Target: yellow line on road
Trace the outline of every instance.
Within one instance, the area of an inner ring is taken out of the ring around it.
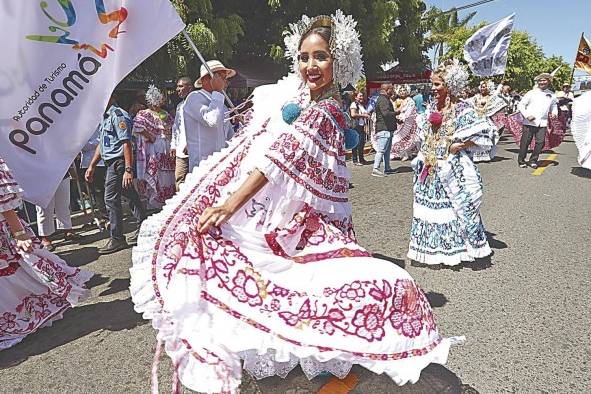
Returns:
[[[347,394],[358,384],[359,378],[355,374],[351,373],[341,380],[334,377],[319,390],[316,394]]]
[[[532,175],[534,176],[538,176],[542,175],[549,165],[556,159],[557,155],[558,154],[550,154],[546,159],[542,161],[540,167],[533,171]]]

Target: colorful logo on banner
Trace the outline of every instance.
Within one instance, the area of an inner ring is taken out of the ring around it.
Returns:
[[[80,43],[77,39],[70,38],[71,34],[69,29],[76,24],[76,12],[71,0],[56,0],[61,7],[65,15],[65,21],[61,21],[57,19],[48,12],[48,4],[45,0],[40,3],[41,10],[53,25],[48,26],[48,30],[53,33],[59,33],[56,35],[29,35],[25,38],[30,40],[50,43],[72,45],[73,50],[88,50],[102,58],[106,58],[109,50],[114,51],[112,47],[105,43],[99,44],[99,48],[87,43]],[[122,7],[114,12],[107,13],[103,0],[95,0],[95,6],[99,22],[102,24],[116,23],[116,25],[109,33],[110,38],[117,38],[119,34],[124,33],[119,27],[124,23],[128,16],[128,12],[126,8]]]
[[[48,12],[48,4],[45,0],[40,3],[41,10],[50,22],[48,30],[57,35],[26,35],[27,40],[53,44],[70,45],[74,51],[89,51],[98,57],[84,56],[79,53],[77,57],[77,68],[68,72],[66,63],[59,64],[43,81],[34,91],[12,118],[16,123],[26,118],[23,128],[17,128],[10,132],[9,139],[13,145],[33,155],[38,152],[29,144],[31,137],[41,135],[47,132],[66,108],[70,106],[82,92],[102,66],[100,59],[106,59],[109,51],[114,52],[113,48],[106,43],[102,43],[96,46],[89,43],[82,43],[77,39],[71,37],[71,29],[77,22],[76,10],[71,0],[55,0],[63,10],[64,17],[58,18]],[[102,24],[116,24],[109,32],[109,37],[114,40],[123,32],[120,28],[129,15],[127,9],[122,7],[115,11],[107,13],[103,0],[95,0],[95,5],[98,21]],[[66,75],[60,83],[56,80],[60,74]],[[37,107],[37,111],[32,112],[37,100],[42,101]],[[49,97],[41,99],[43,92],[48,92]]]

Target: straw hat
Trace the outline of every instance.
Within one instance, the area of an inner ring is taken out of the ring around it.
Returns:
[[[550,81],[552,81],[553,77],[553,75],[549,73],[542,73],[538,75],[534,78],[535,83],[536,82],[541,79],[546,79]]]
[[[208,65],[212,72],[221,71],[226,71],[228,79],[236,75],[236,71],[232,69],[226,68],[220,61],[216,60],[207,61],[207,65]],[[205,66],[201,64],[200,73],[200,77],[196,80],[195,85],[196,88],[202,88],[202,78],[209,74]]]

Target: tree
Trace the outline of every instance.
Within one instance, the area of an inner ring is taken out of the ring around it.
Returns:
[[[436,7],[431,7],[423,18],[423,23],[427,28],[430,33],[425,39],[425,46],[428,48],[436,48],[436,56],[439,58],[443,57],[445,52],[445,46],[449,41],[453,39],[457,32],[467,27],[468,23],[477,15],[475,11],[469,13],[461,19],[458,15],[458,11],[454,9],[445,13]]]
[[[370,76],[377,73],[381,64],[396,60],[408,67],[426,64],[422,38],[424,30],[420,17],[425,8],[423,0],[327,0],[320,2],[306,2],[295,0],[171,0],[187,25],[187,31],[205,57],[215,57],[228,62],[243,62],[270,57],[287,66],[289,62],[284,58],[283,35],[289,23],[297,22],[303,13],[309,15],[332,14],[337,8],[357,19],[363,47],[365,70]],[[135,75],[158,80],[170,79],[179,74],[194,75],[198,63],[194,54],[182,36],[178,36],[136,70]],[[400,26],[396,26],[396,20],[400,20]]]
[[[514,31],[512,35],[508,56],[507,67],[504,75],[492,77],[497,83],[504,81],[508,83],[514,89],[518,91],[529,90],[533,85],[533,79],[539,74],[543,72],[551,72],[561,66],[555,77],[553,85],[558,88],[562,82],[569,80],[572,69],[561,57],[554,56],[546,58],[542,49],[527,32],[518,31]],[[477,26],[470,28],[463,27],[456,30],[446,41],[447,50],[442,59],[447,59],[452,58],[463,59],[463,50],[466,42],[478,29],[487,24],[484,22]],[[481,78],[471,77],[471,85],[475,86]]]
[[[402,69],[409,71],[419,71],[429,64],[429,60],[426,54],[428,48],[428,44],[424,38],[427,31],[426,25],[422,22],[422,15],[426,9],[425,3],[421,0],[398,1],[399,16],[398,17],[400,25],[393,29],[390,35],[390,41],[393,45],[392,59],[398,61]]]

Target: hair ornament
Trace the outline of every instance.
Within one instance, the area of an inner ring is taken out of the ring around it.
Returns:
[[[456,59],[452,60],[447,60],[438,66],[435,73],[441,76],[447,87],[449,92],[452,96],[459,97],[462,91],[469,84],[469,74],[467,68]]]
[[[156,106],[161,105],[164,101],[164,96],[160,90],[154,85],[150,85],[147,91],[145,96],[146,100],[146,103],[151,106]]]
[[[293,71],[299,76],[299,47],[302,37],[306,35],[312,29],[318,27],[331,27],[331,36],[329,44],[331,55],[334,59],[333,66],[333,77],[336,84],[342,87],[348,84],[355,84],[361,77],[363,72],[362,49],[359,34],[356,29],[357,23],[350,15],[345,15],[341,10],[337,10],[333,15],[329,16],[323,15],[313,18],[303,15],[300,21],[290,24],[288,30],[285,34],[284,41],[286,49],[285,56],[292,59]]]

